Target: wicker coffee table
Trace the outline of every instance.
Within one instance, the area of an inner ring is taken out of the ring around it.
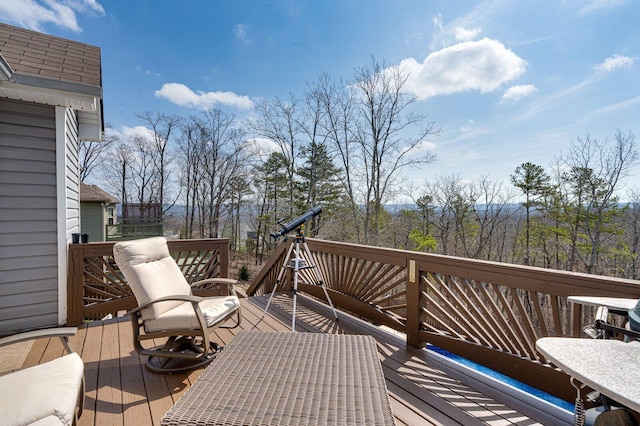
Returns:
[[[394,425],[394,419],[390,405],[385,382],[374,339],[370,336],[352,335],[332,335],[316,333],[241,331],[209,366],[162,420],[163,425]]]

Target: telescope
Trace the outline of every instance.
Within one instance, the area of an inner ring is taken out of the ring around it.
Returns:
[[[281,231],[271,234],[272,237],[277,238],[286,234],[297,228],[309,220],[322,212],[321,206],[316,206],[297,218],[286,224],[282,226]]]

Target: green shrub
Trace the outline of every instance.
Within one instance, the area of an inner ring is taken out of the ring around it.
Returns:
[[[238,272],[238,280],[241,281],[248,281],[250,278],[250,274],[247,266],[242,265],[244,266],[241,266]]]

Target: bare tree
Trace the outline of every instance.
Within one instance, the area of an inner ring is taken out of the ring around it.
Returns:
[[[135,134],[127,141],[133,155],[132,155],[128,164],[131,178],[130,181],[135,194],[133,200],[140,204],[147,205],[159,202],[158,191],[159,187],[158,176],[155,172],[154,164],[155,148],[153,143],[149,139],[139,134]]]
[[[104,140],[99,142],[82,140],[79,146],[79,155],[80,179],[83,183],[92,173],[99,170],[109,153],[111,149],[112,144],[118,140],[117,136],[109,135]]]
[[[231,225],[231,248],[235,251],[239,250],[241,246],[241,242],[244,238],[241,234],[241,228],[243,208],[245,205],[247,196],[251,195],[252,191],[246,174],[237,174],[231,178],[230,185],[231,190],[230,195]]]
[[[131,175],[130,166],[134,158],[134,154],[129,144],[123,142],[118,140],[116,145],[112,147],[110,155],[106,156],[103,175],[105,180],[110,186],[123,203],[130,201],[128,188],[132,177]]]
[[[638,262],[640,261],[640,190],[636,188],[629,191],[629,196],[630,200],[628,213],[625,216],[625,236],[628,249],[626,264],[624,267],[625,277],[633,279],[639,279],[640,273]]]
[[[596,274],[600,256],[602,240],[607,232],[607,224],[611,222],[612,216],[619,213],[617,190],[622,179],[627,176],[631,168],[639,162],[633,133],[623,134],[618,130],[614,141],[593,139],[589,136],[583,139],[579,138],[573,143],[569,152],[560,159],[569,171],[563,174],[563,180],[569,185],[573,203],[572,210],[575,218],[572,233],[572,244],[570,269],[574,268],[575,256],[579,256],[584,263],[586,272]],[[581,229],[586,238],[583,251],[578,250],[578,233]]]
[[[346,206],[351,216],[356,242],[362,242],[362,222],[360,204],[357,190],[359,178],[358,160],[355,155],[358,148],[350,133],[353,125],[355,109],[354,87],[342,82],[338,84],[331,83],[329,75],[324,73],[313,86],[312,92],[319,100],[323,108],[323,113],[321,123],[328,141],[333,145],[332,158],[336,159],[343,172],[337,175],[341,183],[347,198],[348,206]]]
[[[190,118],[198,130],[200,139],[201,155],[198,165],[204,173],[204,177],[200,183],[199,194],[203,222],[206,223],[208,238],[219,236],[222,209],[230,199],[231,193],[231,182],[238,174],[244,163],[243,152],[245,137],[245,132],[237,126],[237,119],[235,115],[225,113],[218,109],[204,110],[200,116]]]
[[[478,228],[475,247],[469,257],[491,260],[502,261],[506,251],[507,239],[507,231],[512,219],[512,213],[509,207],[512,202],[514,197],[513,193],[503,188],[501,183],[489,179],[488,176],[482,176],[475,184],[478,194],[474,211]]]
[[[157,201],[161,206],[163,215],[170,208],[175,204],[177,197],[168,202],[166,194],[170,175],[169,164],[171,160],[170,149],[170,142],[172,135],[180,125],[182,120],[180,117],[173,115],[167,115],[163,113],[152,113],[148,111],[136,115],[146,126],[149,126],[152,134],[152,142],[154,149],[151,153],[150,157],[154,171],[154,173],[157,177]]]
[[[288,216],[293,217],[295,213],[296,188],[295,183],[296,160],[303,145],[303,136],[304,130],[301,126],[302,119],[298,100],[295,96],[291,95],[286,103],[277,97],[274,101],[264,100],[256,104],[256,118],[248,124],[256,135],[270,140],[277,144],[283,157],[287,162],[288,187],[289,193]]]
[[[353,85],[356,90],[355,98],[358,102],[352,136],[360,148],[359,157],[365,171],[365,195],[364,199],[365,243],[377,244],[377,239],[381,229],[380,217],[382,208],[387,198],[394,190],[399,172],[408,167],[427,164],[435,160],[435,156],[429,152],[419,152],[420,145],[427,136],[436,133],[433,122],[414,131],[424,122],[424,116],[412,113],[409,107],[416,101],[415,97],[405,93],[404,88],[408,76],[399,66],[388,67],[372,58],[371,64],[357,69]]]
[[[443,254],[448,255],[457,255],[461,254],[457,242],[458,229],[460,228],[460,222],[464,220],[465,214],[470,208],[466,195],[464,195],[464,185],[458,175],[451,175],[447,176],[437,176],[434,182],[426,182],[422,197],[429,197],[434,205],[439,206],[439,208],[433,211],[431,226],[433,230],[433,235],[438,243],[438,251]]]
[[[201,136],[201,133],[193,123],[189,122],[183,129],[182,134],[178,141],[179,180],[185,209],[184,227],[181,233],[185,238],[193,238],[196,221],[200,214],[198,207],[199,190],[201,187],[204,176],[204,171],[201,166],[201,160],[204,156],[204,149]],[[200,229],[199,236],[203,236],[204,229]]]

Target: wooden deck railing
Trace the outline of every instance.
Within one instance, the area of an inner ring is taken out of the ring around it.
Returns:
[[[629,280],[524,266],[310,239],[306,239],[312,259],[306,259],[308,263],[316,265],[335,305],[377,324],[385,325],[406,334],[408,344],[417,347],[430,343],[570,401],[576,396],[564,374],[548,367],[547,362],[535,349],[535,340],[548,336],[580,336],[582,326],[592,322],[593,311],[580,305],[567,303],[566,297],[574,295],[640,298],[640,282]],[[280,245],[246,292],[249,296],[271,293],[292,241]],[[324,300],[323,293],[310,269],[299,272],[299,290]],[[285,267],[284,289],[291,287],[291,272]]]
[[[131,224],[126,224],[122,223],[110,225],[109,224],[105,225],[105,233],[107,241],[114,241],[138,239],[147,237],[163,235],[163,224],[161,223],[143,223],[139,224],[135,223]]]
[[[101,318],[111,313],[134,308],[136,304],[134,297],[113,259],[113,241],[104,243],[74,244],[69,245],[68,282],[68,325],[80,326],[85,320]],[[229,239],[203,239],[201,240],[168,240],[169,250],[177,261],[186,277],[188,282],[192,282],[207,278],[228,276],[229,254]],[[203,289],[193,292],[198,295],[213,294],[212,290]]]

